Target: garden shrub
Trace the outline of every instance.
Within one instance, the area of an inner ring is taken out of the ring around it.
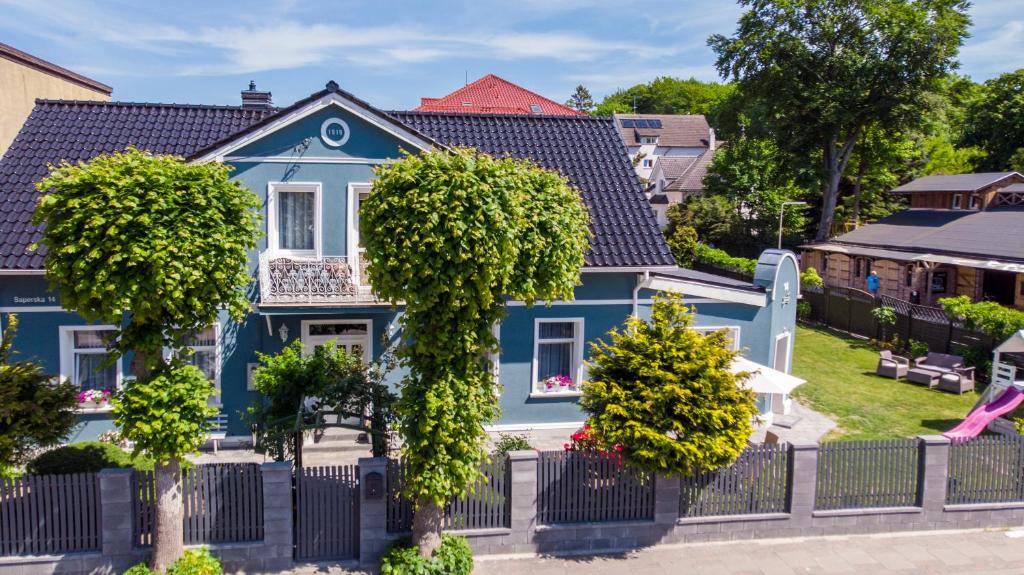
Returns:
[[[797,302],[797,317],[800,319],[805,320],[809,319],[811,315],[813,310],[810,302],[803,300]]]
[[[918,340],[910,339],[906,345],[908,354],[911,358],[924,357],[929,353],[930,349],[928,344]]]
[[[814,267],[809,267],[800,274],[800,282],[802,287],[807,288],[821,288],[823,285],[823,280]]]
[[[737,257],[732,256],[723,250],[711,247],[705,244],[697,244],[695,251],[695,257],[696,261],[727,270],[743,274],[747,276],[753,277],[756,269],[757,261],[749,258]]]
[[[391,545],[383,558],[380,571],[381,575],[470,575],[473,568],[472,552],[465,538],[444,534],[441,545],[430,558],[421,557],[416,548],[409,539],[403,539]]]
[[[499,439],[495,443],[494,454],[503,457],[512,451],[527,450],[533,450],[534,448],[530,443],[528,438],[524,435],[499,433]]]
[[[166,575],[222,575],[223,571],[219,560],[211,554],[206,547],[188,550],[168,568]],[[157,575],[155,571],[151,570],[145,563],[139,563],[125,571],[123,575]]]
[[[208,548],[203,547],[201,548],[188,550],[168,568],[167,575],[222,575],[223,571],[219,560],[211,554]]]
[[[28,463],[26,470],[28,474],[41,475],[81,473],[94,473],[106,468],[120,468],[131,467],[148,470],[153,468],[153,461],[141,456],[135,457],[113,444],[96,441],[90,441],[70,444],[43,453]]]
[[[939,303],[947,313],[965,323],[968,328],[978,330],[993,338],[997,345],[1019,330],[1024,329],[1024,311],[1018,310],[1003,306],[995,302],[972,302],[968,296],[958,296],[956,297],[939,299]]]

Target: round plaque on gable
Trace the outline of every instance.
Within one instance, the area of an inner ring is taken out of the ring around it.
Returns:
[[[339,118],[329,118],[322,123],[321,128],[321,139],[327,145],[333,147],[340,147],[346,143],[350,136],[350,129],[346,122]]]

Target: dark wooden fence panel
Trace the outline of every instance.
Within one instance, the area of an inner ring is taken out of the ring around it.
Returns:
[[[200,465],[183,470],[184,536],[187,545],[263,540],[263,528],[262,473],[259,465],[254,463],[231,463]],[[155,484],[152,472],[137,471],[133,475],[133,529],[135,546],[151,546],[155,518]]]
[[[948,504],[974,504],[1024,501],[1024,437],[982,437],[972,440],[954,442],[950,447],[946,499]]]
[[[302,560],[354,559],[358,557],[359,523],[359,506],[358,465],[342,466],[304,467],[296,469],[295,482],[296,488],[295,559]]]
[[[787,512],[788,472],[788,446],[784,444],[763,444],[747,448],[731,466],[681,479],[680,505],[679,516],[684,517],[697,517],[754,514]]]
[[[654,515],[654,476],[626,467],[615,457],[597,453],[553,451],[539,453],[538,468],[538,524],[643,520],[652,519]]]
[[[898,439],[850,442],[835,442],[821,444],[819,454],[815,509],[826,510],[916,506],[918,499],[919,447],[916,439]]]
[[[446,507],[445,513],[444,530],[453,530],[502,528],[510,526],[510,469],[506,456],[480,466],[483,476],[479,482],[473,486],[467,495],[451,501]],[[413,503],[402,495],[406,478],[406,468],[399,461],[390,461],[388,468],[388,484],[389,496],[387,516],[387,530],[392,533],[411,531],[413,516]]]
[[[100,550],[101,534],[98,477],[94,474],[69,474],[0,478],[0,555],[38,555]]]

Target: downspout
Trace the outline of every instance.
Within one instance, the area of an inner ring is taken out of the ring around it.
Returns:
[[[632,293],[633,310],[631,314],[635,317],[638,317],[638,306],[639,292],[650,279],[650,272],[645,270],[642,276],[638,274],[638,281]]]

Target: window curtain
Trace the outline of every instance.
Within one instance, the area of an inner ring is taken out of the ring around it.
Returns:
[[[553,376],[563,375],[569,377],[575,381],[576,374],[572,373],[572,366],[573,344],[566,342],[564,343],[540,343],[538,346],[538,377],[540,381]]]
[[[278,192],[278,222],[279,248],[289,250],[314,250],[315,208],[315,194],[308,192]]]
[[[116,365],[110,365],[101,369],[100,365],[109,357],[107,353],[77,353],[76,358],[76,371],[77,379],[76,384],[83,390],[112,390],[116,388]]]
[[[203,372],[207,379],[216,380],[216,354],[215,350],[195,350],[188,358],[190,363],[198,368]]]

